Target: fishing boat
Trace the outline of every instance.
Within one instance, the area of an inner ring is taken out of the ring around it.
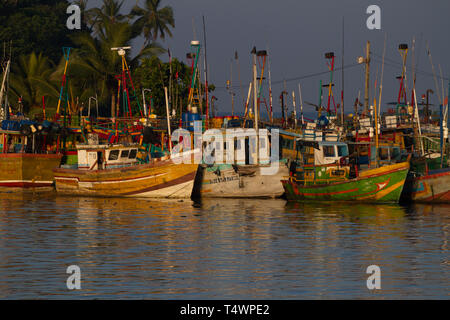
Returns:
[[[208,132],[205,133],[203,139],[211,142],[203,144],[204,155],[213,152],[216,160],[212,163],[203,163],[199,165],[192,196],[195,198],[273,198],[280,197],[285,193],[280,182],[283,177],[288,175],[287,160],[272,160],[270,153],[270,143],[268,134],[259,136],[259,149],[257,150],[256,136],[250,137],[246,137],[239,135],[239,129],[228,129],[226,134],[222,132],[224,136],[223,141],[214,141],[208,137]]]
[[[405,195],[404,200],[407,201],[428,202],[439,203],[450,203],[450,168],[445,168],[429,171],[426,175],[418,176],[413,175],[407,179],[405,186]]]
[[[442,120],[439,130],[441,128],[441,135],[439,139],[434,139],[430,136],[426,137],[428,141],[432,143],[424,147],[422,142],[421,151],[426,153],[414,159],[411,162],[411,169],[406,181],[404,191],[402,195],[402,201],[432,202],[433,203],[450,203],[450,167],[448,161],[448,156],[444,153],[444,149],[446,149],[445,142],[448,138],[448,130],[444,125]],[[433,152],[436,140],[440,140],[437,149],[440,149],[440,152]]]
[[[62,156],[59,143],[60,139],[60,125],[46,121],[40,122],[32,121],[24,116],[21,109],[15,114],[13,113],[8,99],[9,83],[9,79],[11,60],[7,60],[2,77],[0,89],[0,120],[1,124],[0,131],[0,192],[21,192],[30,190],[34,192],[52,190],[54,182],[52,169],[59,166],[61,161]]]
[[[54,170],[56,190],[58,194],[69,195],[96,196],[105,197],[135,197],[158,198],[190,198],[198,165],[194,163],[194,157],[195,151],[188,151],[156,158],[151,158],[145,163],[140,163],[140,144],[77,144],[78,161],[77,168],[58,168]],[[190,163],[180,163],[187,157],[192,157]]]
[[[439,125],[433,126],[427,123],[422,129],[419,122],[419,144],[417,147],[419,155],[411,161],[411,170],[407,178],[404,191],[402,195],[402,201],[409,201],[438,203],[450,203],[450,168],[446,151],[448,149],[448,129],[447,125],[448,103],[447,97],[446,106],[440,105],[440,110]]]
[[[398,202],[400,197],[409,168],[409,162],[394,163],[358,171],[355,165],[351,165],[348,150],[348,146],[345,142],[325,141],[303,141],[299,149],[297,161],[291,163],[289,179],[281,180],[288,200],[305,201],[354,201],[377,202]]]
[[[233,165],[225,164],[209,166],[200,164],[193,192],[193,198],[274,198],[281,197],[284,193],[280,180],[289,173],[285,162],[280,162],[278,172],[274,175],[264,175],[261,170],[270,166],[258,165]]]
[[[3,120],[0,132],[0,191],[4,192],[23,191],[27,190],[35,192],[52,190],[54,183],[53,169],[59,166],[63,155],[58,151],[58,147],[54,136],[43,127],[27,120],[12,120]]]

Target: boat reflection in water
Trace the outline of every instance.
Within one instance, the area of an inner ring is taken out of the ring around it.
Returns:
[[[385,298],[426,297],[443,298],[448,296],[448,227],[450,220],[448,207],[420,205],[405,207],[394,205],[350,205],[294,202],[290,203],[281,199],[203,199],[200,203],[187,200],[156,200],[145,198],[97,198],[48,196],[43,198],[26,196],[12,198],[5,195],[0,202],[0,298],[51,298],[196,299],[224,299]],[[374,293],[366,288],[366,268],[370,265],[377,265],[381,268],[382,290]],[[82,273],[82,290],[68,291],[65,285],[67,278],[66,270],[68,265],[79,265]]]

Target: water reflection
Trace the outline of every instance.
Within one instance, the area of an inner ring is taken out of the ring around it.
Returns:
[[[173,200],[70,198],[50,194],[46,196],[0,196],[0,298],[94,298],[231,299],[376,298],[427,297],[448,298],[448,240],[449,208],[444,206],[346,205],[313,203],[289,203],[283,200],[210,199],[197,203]],[[382,272],[382,291],[375,293],[367,290],[365,269],[372,264],[380,265]],[[66,267],[72,264],[78,264],[82,271],[82,290],[74,292],[66,289]]]

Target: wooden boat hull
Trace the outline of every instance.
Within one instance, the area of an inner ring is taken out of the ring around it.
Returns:
[[[416,177],[411,175],[407,178],[402,196],[402,200],[407,201],[438,203],[450,203],[450,168],[441,169],[430,171],[427,175]]]
[[[229,164],[223,164],[211,166],[200,165],[195,181],[193,193],[193,198],[273,198],[280,197],[284,194],[284,190],[280,181],[285,177],[289,175],[289,170],[284,162],[280,162],[278,172],[273,175],[261,175],[261,168],[265,166],[242,166],[234,167]]]
[[[190,198],[192,191],[194,180],[198,165],[196,164],[176,164],[171,159],[152,162],[154,163],[147,164],[135,165],[127,167],[99,170],[90,170],[68,169],[59,168],[54,170],[56,190],[59,194],[70,195],[97,196],[106,197],[134,197],[157,198]]]
[[[0,192],[24,191],[28,190],[33,191],[46,191],[54,189],[54,178],[53,169],[59,167],[62,158],[62,154],[38,154],[16,153],[6,153],[4,154],[0,154]]]
[[[305,201],[354,201],[377,202],[399,202],[400,197],[409,168],[409,162],[405,162],[368,170],[363,173],[357,178],[339,182],[325,184],[307,185],[301,185],[289,180],[283,180],[282,182],[288,200]]]

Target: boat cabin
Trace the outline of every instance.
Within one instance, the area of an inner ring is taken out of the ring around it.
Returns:
[[[269,133],[264,129],[260,129],[259,142],[259,154],[258,154],[255,131],[253,129],[253,135],[248,129],[234,128],[224,130],[220,130],[220,134],[216,131],[206,131],[203,135],[203,162],[208,161],[208,155],[215,156],[215,163],[224,163],[241,165],[250,164],[266,164],[270,163],[270,148]],[[266,132],[266,134],[261,134],[262,132]],[[259,162],[257,160],[259,155]]]
[[[307,184],[330,183],[330,182],[344,180],[349,178],[350,170],[347,159],[349,155],[347,143],[335,141],[308,141],[299,139],[296,141],[297,147],[297,160],[291,163],[290,174],[292,179],[301,184]]]
[[[85,170],[98,170],[123,167],[134,165],[138,162],[137,158],[139,149],[139,145],[99,145],[79,144],[75,147],[77,148],[78,164],[78,169]]]
[[[314,150],[314,161],[316,165],[326,165],[340,163],[341,159],[349,156],[348,145],[342,142],[326,141],[321,141],[317,143],[319,148]]]

